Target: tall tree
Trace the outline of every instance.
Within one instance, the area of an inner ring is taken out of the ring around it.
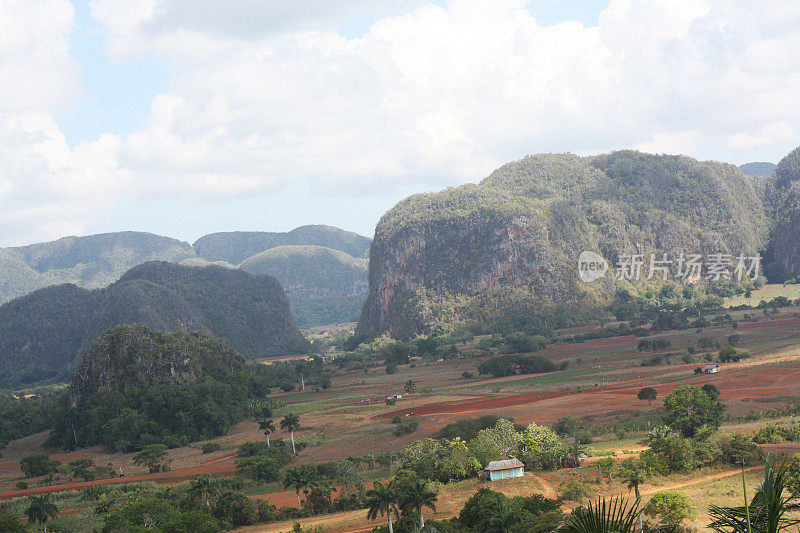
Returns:
[[[521,521],[520,516],[512,509],[505,505],[493,510],[493,515],[489,520],[489,529],[486,530],[486,533],[511,533],[513,527]]]
[[[404,390],[408,396],[416,393],[418,389],[416,383],[413,379],[409,379],[405,384],[404,386]],[[412,400],[412,407],[413,405],[413,398]]]
[[[424,530],[424,518],[422,512],[423,507],[428,507],[435,512],[435,503],[438,498],[437,492],[430,488],[429,484],[417,478],[414,478],[403,484],[401,490],[399,502],[401,510],[405,511],[413,509],[419,513],[420,517],[420,528]]]
[[[194,500],[200,500],[204,502],[209,510],[210,508],[210,500],[220,493],[220,485],[218,481],[213,479],[209,476],[201,476],[191,480],[187,493],[187,495]]]
[[[133,456],[133,462],[138,466],[144,465],[148,467],[150,473],[154,473],[167,470],[169,462],[167,458],[167,446],[163,444],[153,444],[145,446],[140,452]]]
[[[272,419],[263,419],[259,421],[259,427],[264,433],[267,440],[268,447],[270,447],[270,436],[269,438],[270,433],[275,432],[275,427]]]
[[[294,435],[294,431],[300,428],[299,417],[295,414],[289,412],[280,423],[281,428],[285,430],[290,432],[291,436],[292,448],[293,454],[296,454]]]
[[[389,485],[384,485],[376,481],[373,488],[366,492],[366,504],[368,508],[367,519],[374,520],[379,516],[387,515],[388,519],[388,523],[389,533],[393,533],[392,513],[398,514],[397,504],[398,496],[394,489]]]
[[[34,522],[42,524],[45,533],[47,532],[46,526],[46,522],[51,518],[55,519],[58,515],[58,509],[51,499],[51,494],[44,494],[39,496],[30,496],[30,502],[26,512],[29,522]]]
[[[620,466],[620,474],[623,482],[627,484],[628,489],[635,492],[637,507],[639,527],[640,533],[643,533],[643,523],[641,513],[641,497],[639,489],[639,485],[645,482],[647,478],[647,472],[641,462],[638,458],[633,458],[622,462]]]
[[[651,387],[643,387],[639,392],[636,397],[641,400],[645,400],[649,401],[649,405],[652,405],[652,401],[656,399],[657,395],[657,391]]]
[[[713,392],[693,385],[683,385],[670,392],[664,399],[664,404],[666,411],[664,418],[665,423],[672,428],[687,437],[693,437],[698,429],[703,426],[718,428],[721,423],[725,407]]]
[[[300,491],[306,488],[309,484],[310,480],[307,474],[302,468],[289,468],[285,473],[283,483],[284,487],[288,488],[291,487],[295,489],[297,495],[298,507],[302,510],[302,503],[300,497]]]

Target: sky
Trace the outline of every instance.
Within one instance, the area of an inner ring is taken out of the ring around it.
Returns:
[[[372,237],[378,218],[405,196],[481,180],[500,165],[532,153],[565,152],[587,155],[627,148],[733,162],[777,161],[800,143],[800,4],[794,0],[613,0],[609,1],[515,0],[236,0],[0,0],[0,246],[11,246],[75,235],[127,230],[147,231],[191,241],[209,232],[240,230],[285,231],[303,224],[331,224]]]

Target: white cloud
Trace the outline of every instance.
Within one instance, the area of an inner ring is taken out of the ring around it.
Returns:
[[[51,205],[82,205],[69,191],[99,190],[111,206],[116,195],[146,199],[217,199],[273,191],[301,178],[323,194],[362,194],[419,184],[442,186],[480,179],[500,164],[528,153],[547,151],[589,153],[627,147],[744,161],[770,150],[777,155],[800,141],[800,5],[793,1],[679,0],[613,0],[593,28],[573,21],[542,27],[525,7],[526,0],[451,0],[444,6],[389,2],[306,0],[289,3],[275,1],[95,0],[91,11],[107,38],[109,55],[119,62],[143,53],[155,54],[169,68],[169,91],[156,97],[142,128],[119,138],[110,136],[69,151],[54,125],[39,124],[49,150],[31,141],[20,176],[32,176],[33,161],[43,161],[52,183],[66,182]],[[37,1],[44,18],[11,45],[0,39],[0,64],[23,74],[25,61],[2,62],[12,54],[45,58],[29,70],[62,74],[43,94],[29,88],[16,111],[51,113],[60,96],[74,90],[67,46],[72,14],[69,9],[43,9],[51,2]],[[408,9],[401,15],[380,17],[362,37],[349,39],[336,32],[343,22],[365,14],[390,13],[398,5]],[[20,180],[0,171],[0,203],[20,195]],[[42,50],[30,45],[44,32],[52,42]],[[82,220],[80,213],[64,219]]]
[[[655,151],[693,153],[793,142],[792,125],[799,121],[800,47],[793,46],[800,37],[800,25],[785,23],[800,16],[800,6],[793,2],[775,2],[766,9],[755,3],[743,9],[741,2],[614,0],[600,16],[600,27],[587,28],[575,21],[541,27],[526,9],[524,0],[452,0],[444,7],[425,5],[400,16],[379,19],[363,37],[349,40],[332,31],[255,32],[245,22],[237,33],[231,20],[240,17],[262,18],[280,12],[274,5],[245,2],[217,21],[206,5],[190,14],[186,2],[160,0],[94,1],[93,12],[109,32],[111,49],[122,55],[151,51],[173,65],[172,92],[154,99],[149,126],[124,138],[120,164],[138,176],[139,194],[149,197],[163,194],[194,197],[247,194],[272,190],[293,179],[307,178],[322,192],[384,189],[417,181],[444,185],[478,179],[503,162],[530,152],[567,150],[582,153],[634,146]],[[765,135],[779,124],[782,135]],[[769,59],[780,49],[780,59]]]
[[[116,153],[120,140],[109,135],[92,142],[85,142],[71,150],[51,114],[67,105],[78,92],[78,67],[69,54],[74,11],[70,2],[57,0],[0,2],[0,93],[0,232],[3,244],[18,244],[81,232],[88,220],[110,208],[116,186]]]

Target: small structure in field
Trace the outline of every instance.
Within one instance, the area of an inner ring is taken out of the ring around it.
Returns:
[[[394,401],[401,400],[403,396],[404,395],[397,393],[399,394],[388,395],[390,396],[385,396],[385,400],[396,400]]]
[[[505,479],[509,478],[522,477],[524,476],[524,464],[516,458],[490,462],[482,473],[481,477],[491,480]]]
[[[717,364],[706,364],[703,368],[703,373],[708,374],[713,374],[718,372],[719,368]]]

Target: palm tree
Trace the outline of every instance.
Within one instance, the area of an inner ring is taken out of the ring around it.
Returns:
[[[420,528],[424,530],[424,519],[422,513],[422,507],[429,507],[435,512],[435,503],[438,498],[437,492],[431,489],[427,483],[418,479],[413,479],[402,488],[400,499],[400,508],[405,512],[411,509],[416,510],[420,516]]]
[[[36,522],[42,524],[45,532],[46,533],[46,522],[51,518],[55,519],[58,515],[58,508],[51,500],[51,494],[44,494],[39,496],[30,496],[30,504],[26,511],[29,522]]]
[[[295,414],[289,412],[280,423],[281,428],[285,430],[290,432],[291,436],[293,454],[296,454],[295,446],[295,442],[293,432],[300,428],[299,417]]]
[[[520,517],[513,509],[503,506],[496,510],[496,514],[490,518],[489,524],[489,528],[485,533],[510,533],[513,526],[521,521]]]
[[[291,468],[286,471],[283,482],[284,488],[292,487],[295,489],[297,496],[299,509],[302,509],[302,503],[300,497],[300,491],[308,486],[310,481],[306,472],[299,468]]]
[[[259,427],[264,433],[267,440],[268,447],[270,447],[270,439],[269,434],[275,431],[275,427],[272,419],[260,419],[259,422]]]
[[[626,483],[629,490],[633,490],[635,492],[640,533],[643,533],[643,525],[641,511],[641,498],[639,489],[639,485],[645,482],[647,478],[647,472],[636,458],[622,463],[621,468],[621,473],[622,481]]]
[[[410,379],[405,383],[404,388],[405,393],[408,395],[414,394],[418,391],[416,382],[412,379]],[[413,398],[412,400],[412,407],[413,405]]]
[[[376,481],[373,488],[366,492],[366,504],[368,508],[367,519],[374,520],[380,515],[386,514],[388,518],[389,533],[393,533],[392,512],[398,515],[397,502],[398,496],[394,489],[388,485],[384,485]]]
[[[594,533],[601,532],[634,533],[638,515],[636,508],[632,506],[628,507],[628,502],[620,497],[613,497],[607,501],[603,498],[599,498],[595,504],[589,502],[586,508],[578,507],[569,515],[557,530],[563,533]]]
[[[204,501],[207,507],[210,508],[210,499],[218,495],[220,491],[219,483],[209,476],[202,476],[196,478],[191,481],[187,493],[191,499]]]
[[[748,505],[745,486],[744,507],[726,507],[710,506],[709,514],[713,520],[709,527],[717,532],[736,533],[775,533],[786,530],[800,524],[800,520],[789,519],[784,516],[791,507],[788,502],[792,499],[790,495],[784,496],[784,491],[788,493],[787,486],[787,472],[788,466],[785,462],[778,465],[773,457],[767,457],[764,479],[757,488],[754,496]]]

